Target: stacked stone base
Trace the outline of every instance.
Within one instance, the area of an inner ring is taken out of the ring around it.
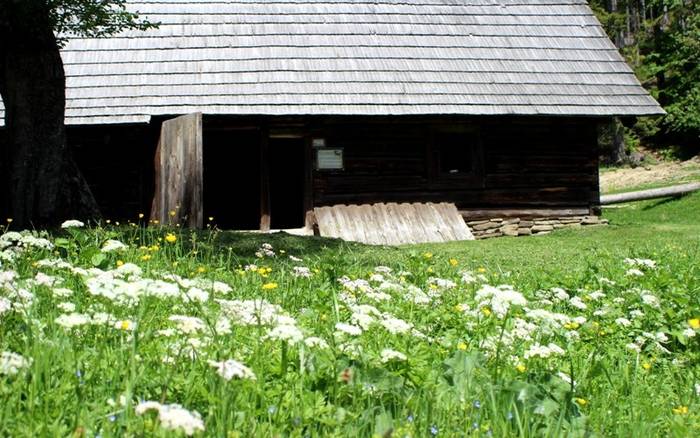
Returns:
[[[478,239],[485,239],[506,236],[510,236],[515,237],[519,236],[540,235],[548,234],[557,229],[574,228],[578,228],[590,226],[608,225],[608,220],[595,216],[566,216],[564,217],[515,218],[497,218],[474,220],[465,219],[475,238]]]

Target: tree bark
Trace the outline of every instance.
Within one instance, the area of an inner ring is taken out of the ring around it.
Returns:
[[[616,165],[626,164],[627,160],[626,147],[624,133],[624,126],[617,117],[611,120],[611,149],[610,159],[612,163]]]
[[[48,6],[43,2],[20,0],[3,1],[3,10],[0,14],[0,92],[5,108],[5,155],[9,161],[3,165],[5,177],[3,191],[7,194],[9,215],[19,227],[54,225],[68,218],[90,219],[99,215],[96,203],[85,181],[73,160],[66,142],[64,121],[65,103],[65,77],[58,43],[54,35],[49,16]]]

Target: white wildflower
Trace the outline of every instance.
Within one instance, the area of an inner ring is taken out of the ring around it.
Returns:
[[[147,401],[138,404],[135,408],[136,415],[141,415],[150,410],[154,410],[158,411],[158,417],[161,427],[170,430],[180,430],[188,436],[192,436],[198,431],[205,431],[204,424],[199,413],[195,411],[188,411],[178,404],[164,405],[157,402]]]
[[[329,346],[327,342],[323,339],[318,337],[309,337],[304,340],[304,343],[307,347],[312,348],[326,349],[330,347]]]
[[[199,318],[195,317],[186,316],[180,315],[171,315],[168,319],[176,324],[177,328],[181,333],[190,334],[205,330],[206,328],[204,321]]]
[[[216,369],[217,373],[223,378],[228,381],[234,378],[241,379],[256,380],[256,377],[252,370],[241,363],[234,360],[230,359],[222,362],[219,362],[208,360],[208,364]]]
[[[394,350],[388,349],[383,349],[381,352],[381,359],[380,359],[382,363],[387,363],[391,361],[407,361],[407,356],[400,352]]]
[[[220,317],[217,321],[215,325],[215,330],[216,334],[220,335],[224,335],[232,333],[231,332],[231,323],[229,319],[225,317]]]
[[[626,271],[625,275],[630,276],[639,277],[644,276],[644,272],[640,270],[635,268],[631,268]]]
[[[127,245],[117,240],[113,240],[111,239],[106,241],[103,245],[100,251],[106,253],[120,251],[128,249]]]
[[[657,308],[661,305],[660,304],[659,300],[656,296],[649,294],[642,294],[641,297],[643,303],[652,307]]]
[[[232,288],[227,284],[219,281],[215,281],[213,284],[212,289],[214,293],[221,294],[227,294],[231,292]]]
[[[588,295],[588,298],[593,301],[595,301],[605,297],[606,295],[601,291],[594,291]]]
[[[553,343],[551,343],[545,346],[537,343],[533,345],[524,353],[523,357],[526,359],[537,357],[543,358],[547,358],[553,355],[564,355],[565,351],[560,347]]]
[[[636,343],[628,343],[626,346],[627,349],[633,351],[637,353],[640,353],[641,351],[641,347]]]
[[[683,331],[682,333],[685,337],[690,338],[696,336],[696,331],[693,329],[689,327],[684,330]]]
[[[4,297],[0,297],[0,315],[4,314],[12,309],[12,302]]]
[[[89,324],[91,322],[91,318],[87,315],[78,313],[71,313],[69,314],[63,314],[55,319],[55,323],[69,329],[71,328]]]
[[[285,341],[289,344],[292,345],[302,341],[304,338],[304,336],[300,329],[293,325],[279,325],[269,330],[264,339],[270,339],[274,340]]]
[[[185,294],[185,302],[197,302],[204,303],[209,300],[209,293],[198,288],[192,286]]]
[[[358,336],[362,334],[363,330],[362,328],[357,326],[345,323],[336,323],[335,328],[338,332],[346,334],[353,336]]]
[[[527,301],[520,292],[513,290],[512,286],[508,285],[503,285],[496,287],[485,285],[476,292],[475,299],[479,304],[480,309],[488,307],[498,318],[503,319],[507,313],[511,306],[523,306],[527,305]]]
[[[59,298],[65,298],[70,297],[73,295],[73,291],[71,289],[65,288],[53,288],[52,291],[53,296]]]
[[[312,277],[312,273],[311,271],[308,267],[298,266],[293,268],[293,276],[299,278],[308,278]]]
[[[393,334],[402,334],[409,333],[414,325],[403,320],[390,316],[385,316],[383,320],[380,321],[380,324],[388,331]]]
[[[623,317],[622,317],[615,319],[615,323],[623,327],[628,327],[631,325],[631,321]]]
[[[41,272],[38,272],[35,277],[34,280],[38,285],[49,286],[49,287],[53,286],[53,284],[57,282],[57,278],[49,275],[47,275]]]
[[[84,223],[78,220],[67,220],[61,224],[61,228],[65,229],[72,228],[80,228],[84,227]]]
[[[562,288],[556,287],[552,288],[551,287],[551,291],[553,296],[556,301],[566,301],[570,299],[570,295]]]
[[[294,262],[302,262],[303,260],[303,259],[296,257],[292,255],[289,255],[289,259]]]
[[[69,313],[74,312],[76,308],[75,304],[70,302],[64,302],[57,304],[57,308],[58,308],[64,312]]]
[[[569,303],[572,306],[580,310],[584,310],[587,309],[587,305],[582,301],[580,297],[576,296],[570,298]]]
[[[32,361],[31,359],[27,359],[20,355],[9,351],[3,351],[0,355],[0,375],[14,375],[18,373],[21,369],[27,368],[31,365]]]

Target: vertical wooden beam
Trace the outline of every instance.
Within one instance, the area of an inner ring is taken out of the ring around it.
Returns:
[[[314,158],[314,154],[312,146],[312,139],[313,135],[309,135],[305,138],[304,147],[305,164],[304,175],[304,203],[305,223],[305,227],[309,229],[313,229],[315,221],[313,211],[314,206],[313,197],[313,180]]]
[[[270,171],[269,162],[270,158],[269,149],[269,129],[265,124],[260,131],[261,138],[260,143],[260,212],[261,216],[260,225],[260,230],[266,232],[270,230],[271,226],[271,211],[270,188]]]

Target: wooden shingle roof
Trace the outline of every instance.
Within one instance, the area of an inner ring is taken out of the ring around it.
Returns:
[[[598,116],[659,114],[663,111],[641,86],[601,27],[585,0],[132,0],[130,7],[161,26],[147,31],[128,31],[106,39],[71,39],[62,52],[67,79],[66,122],[72,124],[149,122],[151,116],[190,113],[252,115],[410,115],[425,114],[502,115],[585,115]]]

